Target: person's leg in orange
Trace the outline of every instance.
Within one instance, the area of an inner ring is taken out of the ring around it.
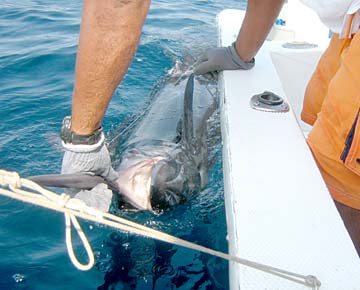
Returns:
[[[324,52],[319,61],[317,68],[309,82],[306,89],[302,113],[301,117],[303,121],[311,125],[316,121],[317,115],[320,112],[323,101],[327,93],[328,87],[330,81],[337,71],[339,67],[340,63],[341,49],[343,44],[343,40],[340,40],[338,34],[333,34],[330,44],[326,51]]]
[[[308,143],[312,151],[326,183],[333,198],[342,205],[338,207],[348,230],[359,253],[360,251],[360,221],[352,217],[360,217],[360,117],[358,117],[360,105],[360,31],[346,45],[342,50],[341,46],[342,40],[332,41],[322,60],[326,59],[329,61],[320,61],[306,92],[302,117],[307,121],[315,116],[314,126],[308,137]],[[336,66],[336,62],[339,62],[337,71],[331,76]]]

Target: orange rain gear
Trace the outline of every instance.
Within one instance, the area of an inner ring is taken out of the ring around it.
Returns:
[[[351,38],[340,40],[338,34],[334,34],[328,48],[322,56],[306,90],[302,115],[302,120],[314,126],[308,137],[308,142],[331,194],[336,201],[353,208],[360,209],[360,82],[360,30]]]

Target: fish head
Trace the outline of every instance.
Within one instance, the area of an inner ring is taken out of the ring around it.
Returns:
[[[200,189],[201,179],[200,174],[196,167],[186,156],[181,150],[175,150],[171,152],[164,152],[161,155],[158,149],[155,155],[147,154],[142,155],[138,153],[126,158],[122,162],[118,170],[119,176],[116,182],[117,187],[121,195],[133,206],[141,210],[164,210],[170,207],[185,201]]]
[[[132,162],[127,162],[126,166],[123,165],[118,171],[119,175],[118,179],[114,182],[119,192],[125,199],[128,202],[133,206],[141,210],[152,210],[150,198],[152,171],[156,163],[158,163],[162,158],[161,156],[149,158],[135,160]]]
[[[186,200],[186,196],[188,192],[187,178],[185,174],[185,169],[184,165],[180,163],[173,159],[163,159],[158,162],[154,167],[152,171],[151,182],[150,199],[151,205],[154,210],[163,210],[180,203],[184,202]]]

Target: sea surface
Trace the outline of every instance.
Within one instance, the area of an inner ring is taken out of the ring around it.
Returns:
[[[71,263],[66,252],[64,218],[61,214],[0,196],[0,290],[23,289],[49,290],[56,289],[228,289],[228,269],[227,262],[201,253],[82,221],[82,225],[96,254],[96,265],[92,270],[84,272],[77,270]],[[81,19],[82,1],[58,0],[28,1],[0,0],[0,168],[18,172],[23,176],[54,173],[60,172],[62,153],[58,134],[63,117],[70,114],[79,27]],[[216,16],[223,8],[245,9],[245,1],[221,0],[187,0],[167,1],[153,0],[143,30],[139,47],[126,76],[116,91],[103,122],[114,161],[120,155],[119,146],[123,130],[149,104],[159,82],[179,60],[183,62],[196,59],[204,50],[217,44]],[[115,210],[116,214],[196,243],[221,251],[227,251],[226,228],[222,180],[221,149],[220,141],[211,146],[211,156],[214,161],[211,166],[208,186],[192,200],[163,213],[135,212],[119,209]],[[74,247],[82,261],[86,261],[86,256],[78,239],[74,236]],[[215,118],[211,127],[212,132],[219,132],[219,121]]]

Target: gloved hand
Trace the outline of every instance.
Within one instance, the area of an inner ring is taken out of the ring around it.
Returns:
[[[193,72],[197,75],[205,74],[210,72],[226,70],[236,70],[240,69],[247,70],[252,68],[255,64],[255,58],[248,62],[243,61],[239,56],[236,50],[235,45],[235,41],[231,46],[214,48],[210,49],[203,54],[200,59]]]
[[[118,173],[112,168],[111,163],[109,152],[104,142],[104,137],[102,137],[100,141],[96,144],[88,146],[89,145],[75,145],[62,142],[65,149],[65,153],[63,158],[62,167],[61,173],[65,174],[76,173],[86,173],[94,175],[98,175],[103,177],[110,182],[114,182],[118,177]]]
[[[112,192],[108,187],[106,184],[101,183],[96,186],[90,190],[82,190],[75,195],[75,198],[82,200],[88,206],[94,208],[103,212],[108,212],[111,204],[112,198]]]

